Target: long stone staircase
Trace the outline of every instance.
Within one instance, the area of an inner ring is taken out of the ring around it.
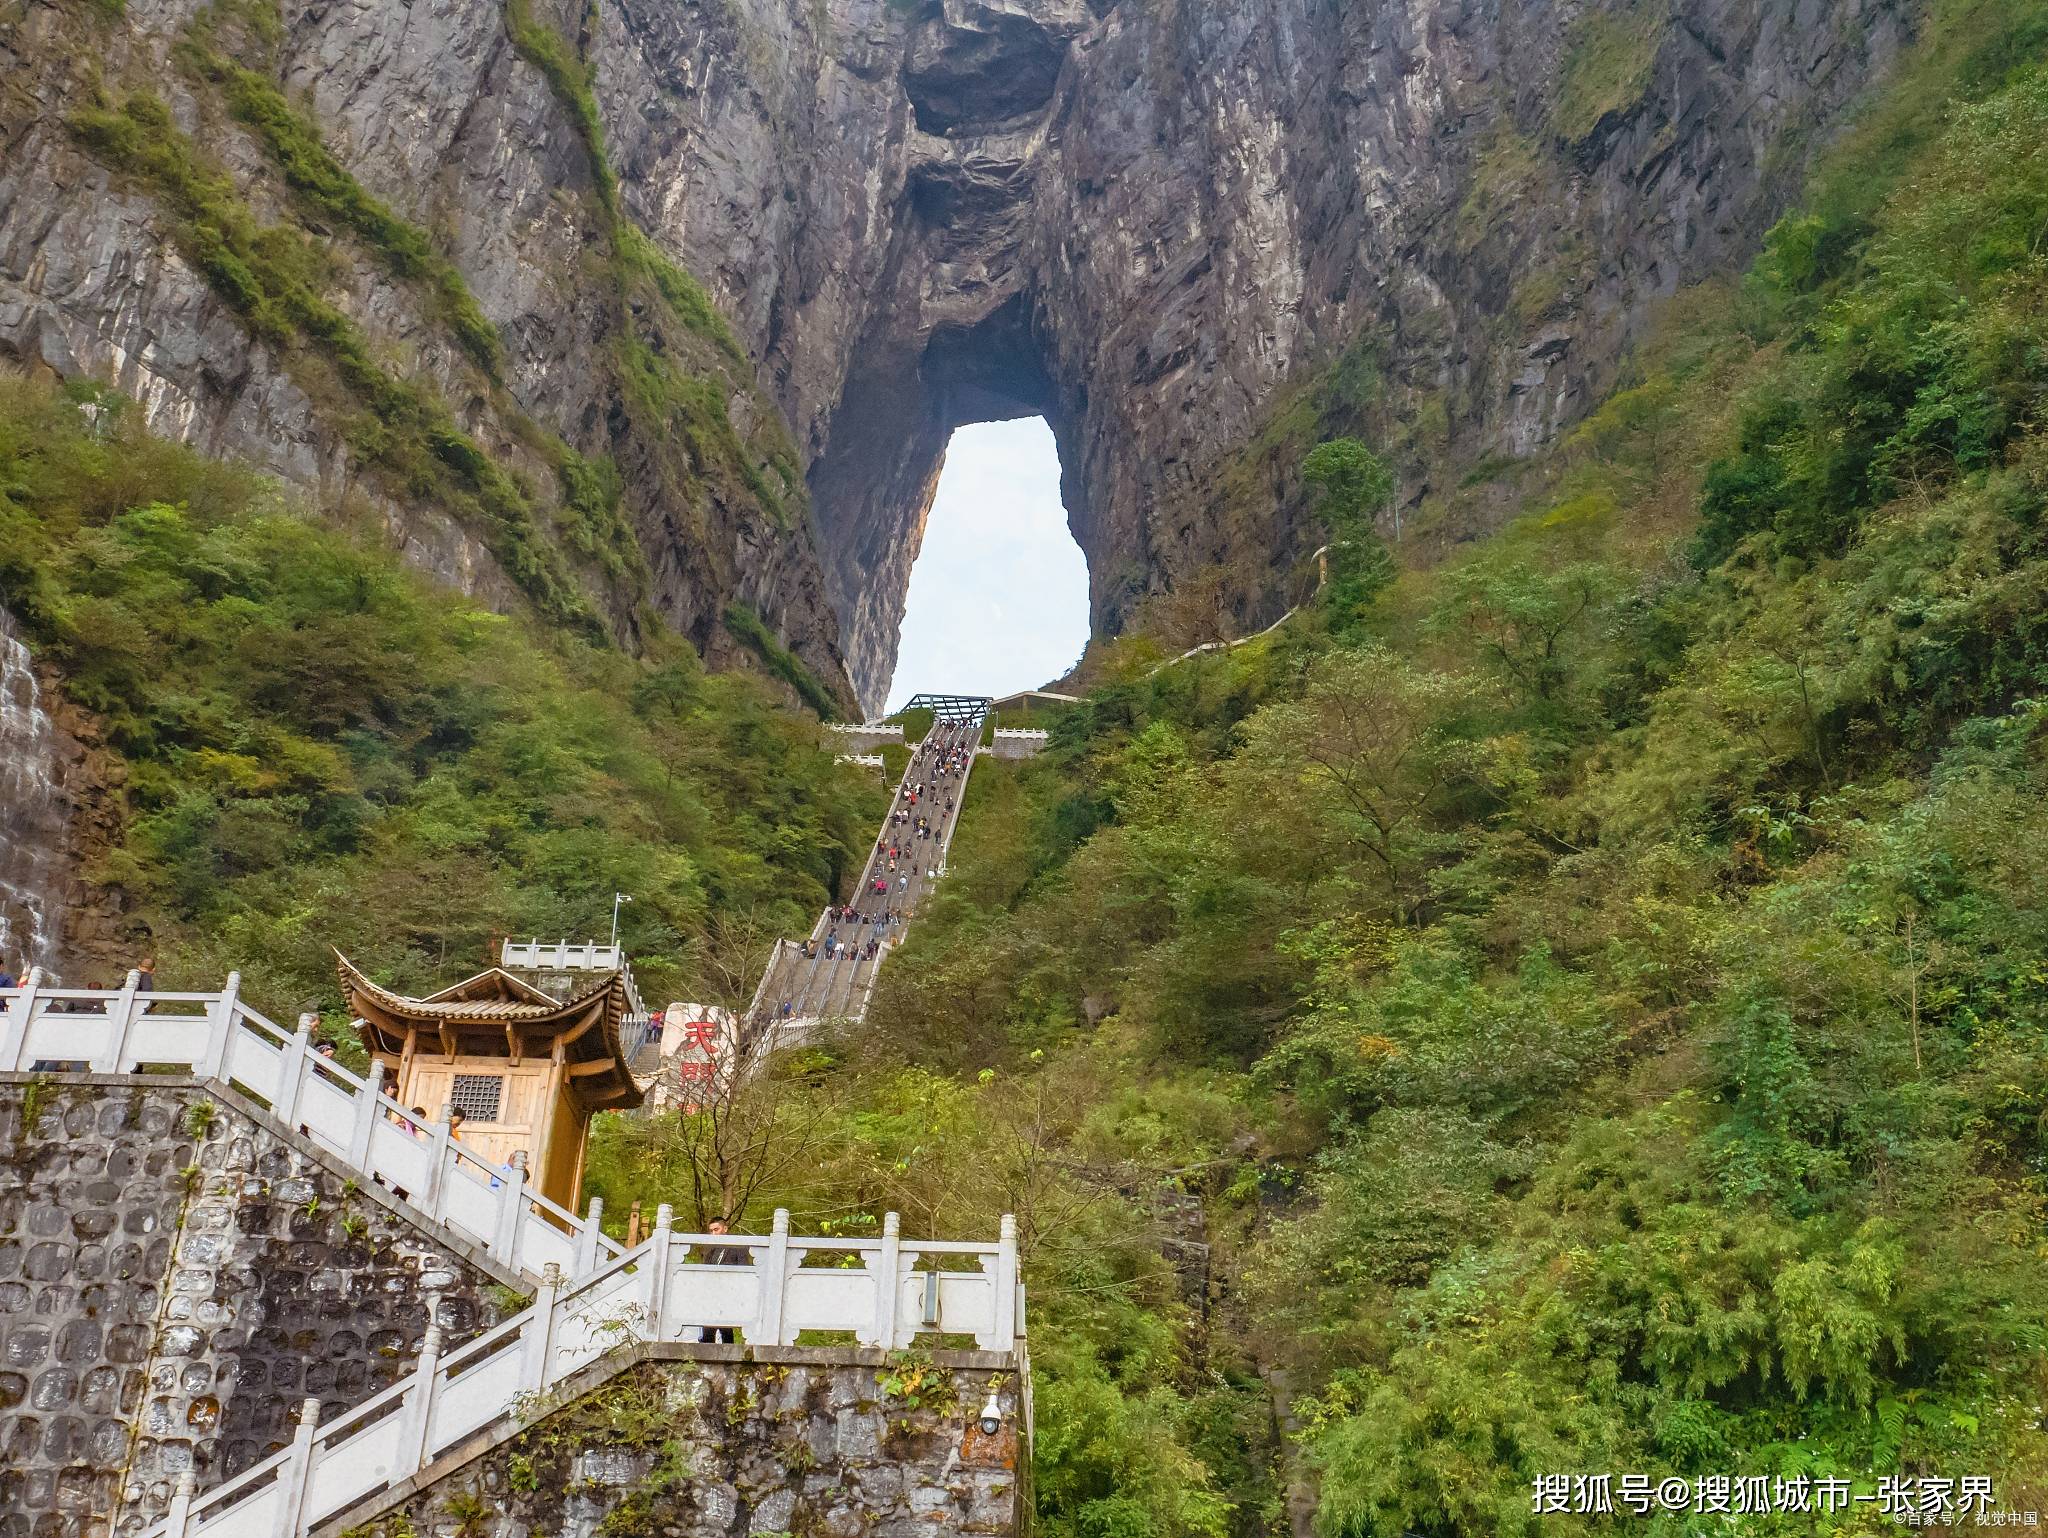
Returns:
[[[914,751],[895,789],[876,843],[864,866],[854,902],[824,910],[805,941],[778,940],[745,1019],[750,1031],[768,1031],[774,1045],[798,1043],[822,1021],[863,1019],[883,961],[904,940],[910,919],[936,886],[964,807],[969,777],[980,748],[985,701],[963,699],[949,715],[940,715]],[[929,820],[929,836],[918,836],[920,817]]]

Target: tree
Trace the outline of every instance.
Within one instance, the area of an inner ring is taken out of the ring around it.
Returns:
[[[838,1077],[821,1073],[814,1053],[774,1049],[771,1032],[742,1029],[721,1057],[683,1085],[691,1100],[680,1109],[645,1119],[613,1118],[615,1137],[602,1162],[619,1170],[593,1169],[593,1183],[638,1197],[648,1189],[681,1198],[700,1233],[713,1218],[738,1223],[761,1196],[780,1196],[815,1179],[839,1126],[844,1084]]]
[[[1496,547],[1445,576],[1442,596],[1429,619],[1432,631],[1470,638],[1510,687],[1538,706],[1553,705],[1570,687],[1579,668],[1579,655],[1599,614],[1621,589],[1619,574],[1602,562],[1581,561],[1548,571],[1531,562],[1527,549]]]
[[[1334,630],[1343,635],[1354,629],[1363,610],[1393,579],[1393,559],[1374,528],[1374,516],[1393,493],[1393,475],[1387,464],[1354,438],[1338,438],[1319,445],[1303,460],[1303,481],[1317,489],[1316,510],[1330,531],[1324,602]]]
[[[1302,466],[1303,479],[1318,490],[1317,511],[1328,523],[1334,540],[1352,540],[1371,530],[1371,518],[1393,493],[1393,476],[1386,464],[1355,438],[1327,440],[1309,453]]]
[[[742,908],[711,914],[703,932],[688,943],[685,975],[695,1001],[724,1008],[737,1018],[750,1004],[757,984],[766,971],[780,928],[752,901]]]
[[[1244,750],[1232,766],[1240,789],[1262,799],[1307,792],[1291,802],[1304,840],[1314,841],[1326,827],[1373,862],[1396,920],[1406,923],[1419,867],[1445,841],[1427,828],[1430,809],[1470,769],[1471,745],[1451,732],[1452,717],[1473,697],[1470,685],[1460,677],[1417,668],[1384,647],[1373,645],[1322,656],[1311,666],[1301,698],[1270,707],[1248,724]]]

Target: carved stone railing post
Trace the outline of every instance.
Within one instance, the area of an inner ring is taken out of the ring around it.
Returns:
[[[239,1027],[239,992],[242,975],[235,971],[229,973],[224,991],[209,1007],[209,1033],[204,1057],[195,1067],[195,1073],[202,1078],[226,1081],[226,1066],[234,1034]]]
[[[522,1149],[514,1151],[498,1178],[501,1182],[499,1189],[500,1205],[497,1222],[497,1233],[491,1245],[492,1251],[507,1265],[516,1265],[521,1225],[520,1220],[525,1198],[527,1152]]]
[[[530,1319],[522,1335],[521,1386],[527,1393],[535,1393],[544,1388],[550,1379],[549,1366],[553,1348],[555,1317],[559,1300],[564,1287],[564,1278],[559,1266],[551,1262],[545,1268],[533,1299]]]
[[[590,1275],[597,1269],[602,1235],[601,1221],[603,1210],[603,1198],[594,1196],[590,1200],[586,1218],[578,1232],[575,1254],[573,1278],[578,1281]]]
[[[1007,1351],[1017,1335],[1018,1254],[1017,1223],[1014,1215],[1004,1214],[1001,1222],[993,1301],[995,1349]]]
[[[419,1197],[421,1208],[431,1217],[438,1219],[441,1215],[441,1195],[449,1166],[456,1157],[450,1145],[452,1134],[452,1106],[444,1104],[429,1134],[430,1147],[426,1185]]]
[[[305,1531],[305,1506],[313,1469],[314,1445],[320,1413],[319,1400],[309,1397],[303,1401],[289,1452],[289,1458],[281,1477],[284,1505],[282,1535],[298,1535]]]
[[[33,1018],[36,995],[42,980],[41,968],[31,968],[19,987],[6,1002],[4,1016],[0,1016],[0,1070],[17,1071],[26,1066],[25,1058],[29,1028]]]
[[[298,1106],[305,1078],[309,1071],[311,1026],[309,1016],[302,1014],[295,1032],[285,1045],[279,1067],[279,1081],[272,1107],[273,1114],[288,1127],[296,1127]]]
[[[769,1241],[760,1264],[760,1345],[781,1345],[789,1343],[783,1340],[790,1245],[790,1219],[787,1209],[777,1208],[774,1213]]]
[[[422,1466],[426,1458],[426,1448],[445,1338],[442,1326],[435,1321],[426,1328],[417,1363],[400,1411],[403,1421],[395,1460],[400,1478],[405,1477]]]
[[[108,1034],[101,1054],[91,1061],[90,1066],[94,1072],[118,1073],[136,1014],[140,983],[140,970],[132,969],[127,972],[123,986],[108,1010]]]
[[[179,1474],[174,1490],[166,1520],[165,1538],[186,1538],[190,1516],[190,1509],[195,1493],[195,1475],[188,1467]]]
[[[356,1096],[354,1121],[351,1130],[348,1157],[357,1168],[368,1171],[370,1167],[370,1145],[376,1122],[381,1112],[381,1101],[386,1069],[382,1059],[373,1060],[363,1091]]]
[[[665,1202],[657,1207],[653,1232],[649,1240],[649,1254],[644,1326],[649,1340],[666,1340],[670,1333],[667,1317],[672,1246],[673,1208]]]
[[[876,1289],[872,1344],[886,1350],[894,1350],[901,1285],[900,1274],[901,1259],[900,1216],[892,1211],[886,1213],[879,1250],[872,1260]]]

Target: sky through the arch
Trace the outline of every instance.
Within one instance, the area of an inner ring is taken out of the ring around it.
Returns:
[[[1043,418],[965,426],[953,434],[909,589],[889,707],[893,710],[918,691],[999,695],[1042,684],[1070,669],[1088,640],[1087,574],[1084,560],[1069,531],[1060,497],[1058,457],[1053,435]]]

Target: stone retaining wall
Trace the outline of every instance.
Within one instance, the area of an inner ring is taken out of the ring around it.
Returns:
[[[738,1538],[796,1534],[811,1538],[1012,1538],[1023,1531],[1027,1486],[1021,1478],[1017,1371],[1007,1357],[965,1352],[893,1357],[871,1350],[750,1351],[736,1346],[641,1346],[624,1369],[596,1367],[549,1405],[530,1407],[524,1429],[452,1455],[367,1509],[339,1517],[318,1538],[524,1538],[643,1534],[674,1538]],[[986,1436],[976,1423],[993,1381],[1003,1412],[999,1430]]]
[[[1043,730],[998,728],[993,732],[989,752],[998,759],[1022,759],[1035,756],[1047,745],[1049,734]]]
[[[177,1474],[191,1466],[205,1491],[286,1443],[299,1402],[318,1397],[324,1417],[342,1413],[411,1370],[431,1309],[455,1344],[477,1335],[515,1297],[495,1265],[436,1238],[381,1188],[361,1189],[305,1140],[267,1121],[250,1104],[180,1079],[104,1075],[0,1076],[0,1538],[78,1538],[138,1530],[164,1513]]]

